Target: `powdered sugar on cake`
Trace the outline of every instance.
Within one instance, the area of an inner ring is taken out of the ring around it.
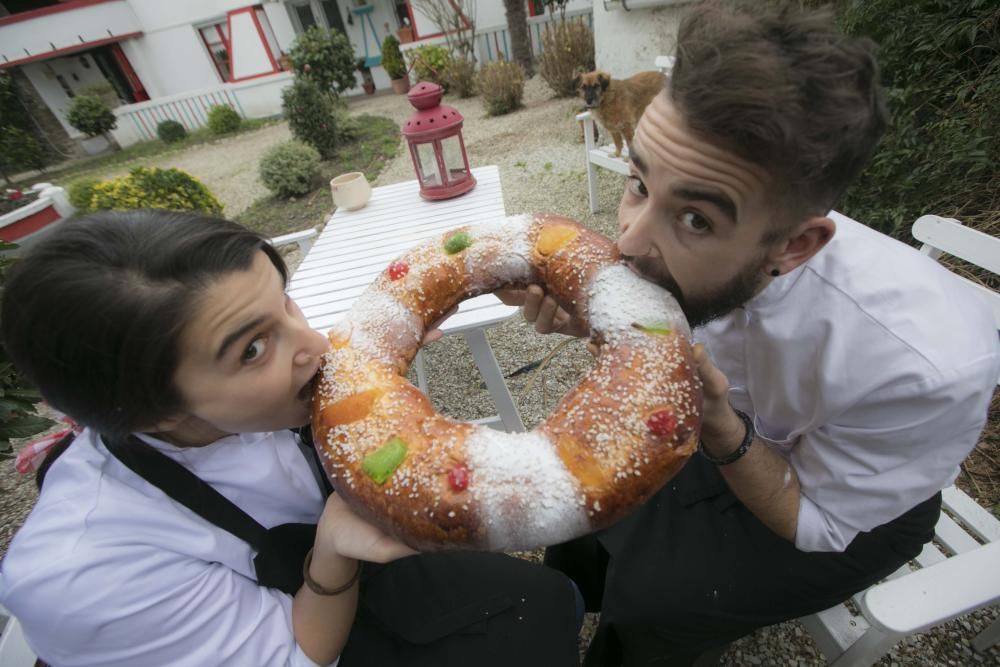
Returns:
[[[588,531],[589,522],[578,501],[581,495],[577,481],[566,469],[548,438],[540,432],[507,434],[480,425],[466,442],[466,456],[473,482],[469,487],[479,507],[480,514],[486,518],[486,528],[490,548],[496,550],[514,550],[534,547],[541,543],[555,544]]]

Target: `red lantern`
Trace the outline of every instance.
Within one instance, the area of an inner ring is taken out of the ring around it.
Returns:
[[[420,196],[429,200],[446,199],[466,193],[477,184],[471,172],[461,131],[464,119],[456,109],[440,103],[444,91],[438,84],[421,82],[410,90],[407,97],[416,110],[406,121],[403,128],[420,186]]]

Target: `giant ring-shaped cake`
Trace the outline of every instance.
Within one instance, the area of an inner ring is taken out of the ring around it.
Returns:
[[[517,550],[559,543],[611,524],[656,493],[695,450],[700,427],[701,387],[693,366],[689,326],[669,292],[636,276],[623,262],[613,242],[569,219],[551,215],[513,217],[456,229],[417,247],[392,262],[329,333],[330,349],[324,357],[313,398],[313,437],[326,472],[336,490],[357,513],[419,550],[468,549]],[[590,372],[563,398],[547,421],[527,433],[506,433],[437,414],[427,396],[409,382],[405,376],[428,328],[461,301],[506,286],[520,287],[539,283],[563,305],[588,320],[600,351]]]

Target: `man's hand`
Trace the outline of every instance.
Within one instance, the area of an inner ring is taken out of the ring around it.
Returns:
[[[703,344],[696,344],[693,349],[694,361],[703,386],[702,440],[708,443],[710,455],[723,456],[728,453],[725,449],[734,450],[742,442],[744,426],[742,421],[728,402],[729,383],[727,377],[712,362]]]
[[[520,306],[523,317],[529,322],[533,323],[537,332],[542,334],[555,333],[560,333],[577,337],[585,337],[589,335],[589,323],[575,317],[559,306],[558,302],[538,285],[529,285],[525,290],[510,289],[501,289],[494,293],[504,304]]]
[[[794,541],[796,532],[800,490],[796,474],[786,461],[759,438],[755,438],[745,455],[733,463],[721,466],[719,471],[733,492],[758,519],[778,535],[790,541]],[[729,383],[724,373],[713,363],[703,345],[699,344],[694,347],[694,359],[703,387],[703,403],[701,445],[707,453],[717,458],[723,458],[737,450],[745,437],[746,427],[728,401]]]

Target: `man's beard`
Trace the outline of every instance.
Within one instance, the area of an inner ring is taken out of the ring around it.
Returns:
[[[726,284],[713,293],[703,297],[689,297],[684,295],[672,276],[666,272],[661,262],[653,257],[625,257],[628,264],[644,278],[669,291],[678,302],[691,328],[699,327],[725,315],[744,304],[757,294],[765,279],[764,268],[766,261],[766,254],[762,253]]]

